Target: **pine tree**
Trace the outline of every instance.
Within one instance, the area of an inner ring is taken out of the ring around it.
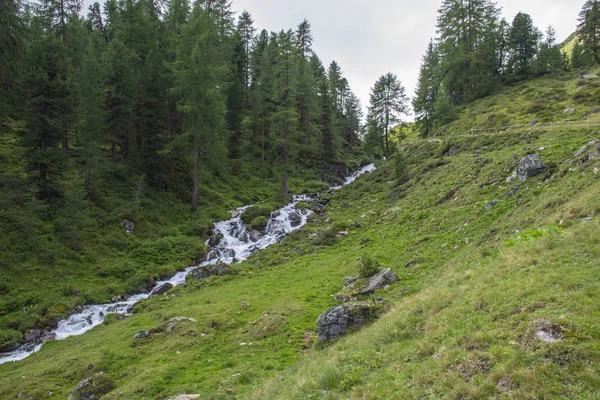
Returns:
[[[445,93],[456,106],[467,103],[488,94],[497,81],[498,72],[497,57],[497,47],[500,41],[501,27],[498,20],[499,14],[499,9],[493,0],[444,0],[438,12],[438,34],[440,61]]]
[[[256,30],[254,26],[254,22],[249,12],[243,11],[239,18],[237,28],[237,33],[241,41],[243,50],[241,60],[243,71],[243,78],[244,92],[246,103],[246,107],[249,107],[249,93],[251,81],[251,58],[252,46]]]
[[[251,113],[254,133],[253,140],[255,146],[259,148],[260,160],[265,163],[268,152],[269,146],[269,122],[271,114],[273,110],[273,103],[271,98],[273,83],[273,68],[275,57],[277,53],[277,42],[276,38],[270,38],[267,31],[263,30],[256,40],[254,46],[252,57],[252,85],[251,90],[252,106]]]
[[[359,134],[361,127],[361,122],[363,118],[363,114],[361,102],[351,91],[345,105],[345,113],[347,129],[345,139],[351,149],[360,144],[359,139]]]
[[[234,21],[233,12],[231,9],[233,3],[229,0],[198,0],[198,2],[208,17],[212,19],[217,25],[219,34],[223,37],[230,36],[234,30]]]
[[[90,31],[95,31],[100,32],[103,36],[105,32],[105,27],[99,2],[96,2],[89,6],[88,18],[89,28]]]
[[[518,75],[525,75],[530,72],[532,63],[537,53],[539,37],[540,35],[536,27],[534,26],[532,18],[527,14],[520,12],[515,17],[510,28],[508,45],[511,55],[509,59],[509,70]]]
[[[23,50],[24,25],[20,15],[20,3],[16,0],[0,0],[0,135],[3,130],[3,122],[8,111],[11,105],[16,103],[13,94],[17,80],[15,78],[20,72],[20,63]]]
[[[571,56],[571,67],[574,69],[580,69],[584,67],[585,67],[585,60],[583,52],[583,48],[580,43],[580,42],[577,38],[574,45]]]
[[[542,74],[560,71],[564,69],[564,57],[559,46],[556,43],[556,34],[553,26],[548,26],[546,33],[546,37],[544,41],[541,45],[535,63],[535,69],[538,74]]]
[[[191,208],[193,212],[197,211],[200,179],[200,174],[218,171],[223,168],[223,161],[226,157],[225,114],[226,110],[224,90],[225,80],[229,70],[227,58],[223,51],[219,28],[197,2],[187,24],[182,27],[182,32],[177,42],[177,60],[171,65],[175,78],[175,85],[171,92],[179,97],[178,108],[185,116],[183,133],[178,136],[176,144],[189,151],[193,186]]]
[[[313,36],[311,30],[311,24],[305,19],[298,27],[295,34],[296,40],[296,45],[300,56],[307,60],[313,55],[312,45],[313,43]]]
[[[82,6],[82,0],[41,0],[41,10],[44,21],[48,28],[56,32],[62,39],[64,41],[66,40],[68,31],[67,26],[68,22],[73,18],[77,18]]]
[[[596,0],[587,0],[584,5],[579,15],[577,31],[578,36],[581,42],[583,61],[588,65],[600,63],[600,1]]]
[[[60,195],[59,180],[65,168],[65,157],[59,149],[60,144],[65,135],[74,113],[71,88],[65,78],[67,69],[64,44],[52,35],[46,35],[34,43],[30,50],[28,59],[29,69],[24,82],[28,100],[26,116],[27,120],[27,130],[23,139],[23,144],[27,150],[27,160],[31,178],[37,186],[39,194],[44,199]]]
[[[418,85],[416,91],[416,95],[413,101],[413,106],[416,116],[416,122],[424,136],[430,134],[434,127],[435,109],[435,105],[439,88],[439,84],[437,74],[439,66],[439,60],[433,40],[430,43],[426,53],[423,58],[419,75]]]
[[[115,38],[108,45],[103,55],[105,103],[107,112],[106,117],[106,127],[111,145],[111,158],[113,163],[117,162],[117,146],[125,158],[129,155],[130,148],[131,132],[133,128],[133,121],[134,103],[133,96],[134,84],[133,55],[125,47],[120,39]]]
[[[275,136],[275,157],[282,167],[282,175],[281,192],[284,196],[288,197],[288,174],[289,164],[294,158],[296,147],[296,141],[298,114],[295,106],[297,85],[295,81],[296,73],[296,49],[293,42],[293,33],[281,31],[277,36],[278,48],[278,53],[275,58],[274,73],[273,99],[275,108],[271,120],[271,130]]]
[[[405,89],[401,84],[396,75],[391,73],[387,73],[378,79],[371,90],[369,111],[370,119],[376,123],[376,127],[383,129],[382,135],[384,139],[384,154],[387,158],[390,154],[389,135],[392,125],[397,124],[401,122],[401,116],[408,114],[408,98],[405,93]]]
[[[100,31],[96,30],[90,35],[88,45],[85,54],[79,80],[80,99],[78,111],[78,122],[79,138],[85,163],[84,185],[86,190],[90,188],[92,168],[96,161],[100,156],[100,147],[108,143],[105,133],[106,127],[106,117],[103,99],[104,93],[103,86],[102,67],[99,55],[100,42],[104,40],[101,35]]]

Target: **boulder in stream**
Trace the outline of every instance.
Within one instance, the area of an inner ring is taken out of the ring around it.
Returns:
[[[170,282],[166,282],[162,284],[155,287],[150,294],[150,296],[164,295],[165,294],[174,287],[173,284],[169,283]]]

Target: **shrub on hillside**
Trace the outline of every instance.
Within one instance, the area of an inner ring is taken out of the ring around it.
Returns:
[[[372,276],[381,270],[380,264],[378,260],[373,257],[369,255],[365,254],[360,259],[358,268],[359,276],[363,278],[367,278]]]

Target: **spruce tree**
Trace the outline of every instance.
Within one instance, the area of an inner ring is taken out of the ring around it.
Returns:
[[[243,71],[243,84],[246,104],[244,105],[249,108],[249,95],[251,79],[251,57],[252,47],[256,30],[254,26],[254,22],[249,12],[243,11],[239,18],[237,28],[237,34],[242,44],[241,62]]]
[[[24,88],[28,99],[26,116],[27,124],[27,129],[23,138],[23,145],[27,149],[26,156],[30,176],[37,187],[39,195],[45,199],[60,195],[60,180],[65,167],[65,155],[58,149],[74,116],[72,89],[66,79],[67,61],[64,43],[53,35],[45,35],[37,40],[30,49],[28,59],[29,69],[24,81]]]
[[[405,93],[405,89],[401,84],[396,75],[391,73],[387,73],[378,79],[371,90],[369,112],[370,120],[374,122],[376,129],[380,128],[384,131],[378,133],[384,138],[384,154],[387,158],[390,154],[389,138],[390,130],[395,124],[402,122],[401,116],[408,114],[408,98]]]
[[[531,69],[531,65],[537,53],[539,37],[540,35],[536,27],[534,26],[532,18],[527,14],[519,12],[513,20],[509,34],[509,39],[508,43],[510,52],[509,65],[509,70],[515,74],[520,75],[525,75],[529,73]]]
[[[435,45],[432,39],[429,45],[426,53],[423,58],[419,75],[418,85],[416,91],[416,95],[413,101],[413,106],[416,116],[416,122],[423,135],[429,135],[433,129],[434,125],[435,111],[435,105],[439,88],[438,74],[439,63]]]
[[[578,37],[581,42],[583,61],[588,65],[600,63],[600,1],[596,0],[587,0],[582,8],[579,15],[577,31]]]

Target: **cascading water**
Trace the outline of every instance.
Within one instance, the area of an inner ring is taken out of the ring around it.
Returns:
[[[220,235],[221,239],[218,244],[210,248],[204,261],[197,265],[191,266],[177,273],[169,279],[156,283],[156,289],[168,283],[174,286],[185,284],[187,275],[200,266],[213,265],[221,262],[229,264],[241,262],[257,251],[264,249],[278,242],[290,233],[300,228],[306,224],[313,211],[303,208],[297,208],[298,202],[311,202],[313,198],[303,195],[293,197],[292,202],[272,213],[263,233],[249,232],[241,218],[242,213],[252,206],[242,207],[232,212],[233,217],[228,220],[214,223],[214,235]],[[57,328],[45,336],[48,340],[53,339],[60,340],[85,333],[103,322],[106,315],[113,313],[129,315],[136,303],[151,296],[152,292],[133,295],[122,301],[106,304],[86,306],[81,312],[73,314],[66,319],[59,322]],[[40,350],[44,343],[44,339],[39,339],[30,343],[26,343],[14,351],[0,355],[0,364],[22,360],[31,354]],[[375,165],[369,164],[347,177],[343,184],[339,186],[332,187],[331,190],[337,190],[351,183],[364,173],[371,172],[375,169]]]

